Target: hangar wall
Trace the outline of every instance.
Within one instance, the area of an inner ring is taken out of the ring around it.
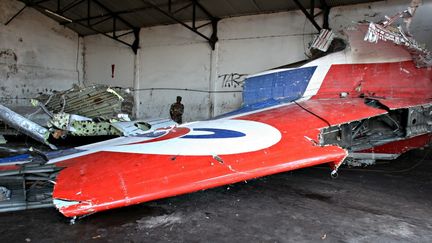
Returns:
[[[84,51],[85,55],[84,68],[84,81],[86,85],[101,83],[114,86],[127,87],[133,87],[134,57],[135,56],[132,49],[120,43],[101,35],[92,35],[84,37]],[[112,65],[114,65],[114,75],[112,75]],[[126,36],[123,40],[129,41]]]
[[[278,13],[226,18],[219,22],[218,31],[219,41],[214,52],[203,39],[179,25],[160,26],[140,29],[140,49],[136,59],[130,49],[101,36],[93,36],[85,37],[86,79],[88,81],[135,88],[136,99],[139,103],[137,107],[137,116],[141,118],[160,117],[167,117],[170,104],[174,102],[177,95],[182,96],[185,107],[184,121],[188,121],[206,119],[238,108],[242,103],[241,93],[243,80],[246,75],[305,59],[305,49],[310,41],[315,30],[299,10]],[[365,20],[379,21],[386,15],[391,15],[406,8],[409,3],[404,0],[391,0],[387,1],[331,8],[330,25],[336,32],[358,21]],[[432,1],[425,1],[414,19],[412,32],[418,40],[432,47],[432,40],[430,36],[432,16],[428,13],[432,12]],[[111,78],[111,64],[116,64],[115,78]]]
[[[0,98],[0,102],[13,107],[29,104],[28,98],[36,97],[37,93],[70,88],[74,84],[84,80],[86,84],[99,83],[138,89],[135,93],[138,103],[138,118],[168,117],[168,108],[178,94],[183,96],[186,108],[184,120],[188,121],[204,119],[238,108],[242,102],[240,90],[245,75],[304,59],[304,50],[314,30],[304,16],[298,11],[238,17],[223,19],[219,24],[219,40],[216,50],[212,51],[203,39],[179,25],[173,25],[143,28],[140,35],[141,39],[139,54],[135,56],[129,48],[100,35],[87,36],[82,42],[77,34],[31,8],[26,9],[8,25],[3,24],[23,6],[21,2],[10,0],[0,0]],[[385,15],[390,15],[407,7],[407,0],[390,0],[389,1],[332,8],[330,15],[330,26],[337,31],[360,20],[380,20]],[[432,39],[430,35],[432,18],[432,0],[426,0],[418,11],[412,26],[412,32],[419,41],[432,48]],[[111,64],[115,65],[114,79],[111,75]]]
[[[83,79],[82,75],[83,71],[82,62],[82,50],[78,45],[82,47],[83,43],[76,33],[60,25],[56,22],[31,8],[27,8],[7,25],[4,24],[25,5],[20,2],[11,0],[0,0],[0,103],[19,110],[26,106],[30,105],[29,98],[35,97],[40,91],[45,93],[55,90],[62,90],[71,88],[73,84]]]
[[[311,40],[314,30],[312,26],[300,11],[287,12],[230,18],[224,19],[219,22],[218,33],[219,40],[214,52],[204,39],[179,25],[170,25],[145,28],[141,28],[140,39],[140,49],[136,61],[130,48],[113,42],[109,39],[98,36],[85,37],[86,81],[104,83],[126,87],[135,87],[138,104],[137,116],[141,118],[162,117],[168,117],[169,106],[174,102],[177,95],[182,96],[185,107],[184,121],[201,120],[238,108],[241,104],[242,83],[246,75],[305,59],[304,47]],[[135,78],[133,70],[135,62],[139,63],[138,68],[139,75]],[[116,66],[115,77],[111,77],[111,64]]]

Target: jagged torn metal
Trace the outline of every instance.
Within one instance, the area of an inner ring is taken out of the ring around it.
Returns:
[[[369,42],[376,43],[380,40],[386,41],[388,40],[398,45],[404,46],[411,55],[415,63],[418,68],[427,67],[432,67],[432,56],[431,51],[427,50],[425,46],[418,43],[412,36],[409,29],[413,17],[422,0],[412,0],[410,6],[404,11],[400,12],[395,15],[391,17],[386,16],[386,20],[380,23],[375,23],[371,22],[369,25],[369,28],[364,40]],[[391,25],[401,18],[403,19],[406,25],[406,33],[400,25],[396,27]]]
[[[316,36],[311,45],[311,48],[320,50],[321,51],[325,52],[329,49],[330,45],[334,39],[335,37],[335,35],[332,30],[324,29],[322,29],[319,34],[320,35]]]

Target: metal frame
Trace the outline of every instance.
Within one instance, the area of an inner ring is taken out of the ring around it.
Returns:
[[[135,13],[151,9],[155,10],[177,23],[183,26],[193,32],[207,41],[213,50],[218,40],[217,31],[219,18],[214,16],[197,0],[191,0],[187,2],[182,6],[177,9],[173,9],[173,0],[167,0],[166,4],[156,5],[150,0],[140,0],[147,6],[137,8],[114,12],[98,0],[77,0],[70,2],[66,5],[62,7],[62,0],[20,0],[28,6],[33,7],[42,11],[48,11],[59,18],[62,18],[67,21],[59,22],[63,25],[75,24],[86,28],[92,31],[103,35],[132,48],[136,55],[139,45],[139,36],[140,26],[135,26],[120,16],[129,13]],[[325,0],[310,0],[310,10],[309,12],[299,0],[292,0],[303,13],[306,17],[319,32],[322,29],[329,29],[329,15],[330,7]],[[87,10],[87,16],[79,19],[69,19],[63,16],[65,13],[78,6],[84,7],[84,4]],[[188,24],[180,19],[175,15],[188,9],[192,9],[191,24]],[[204,13],[209,21],[201,25],[197,26],[197,11]],[[113,23],[110,31],[102,31],[96,26],[109,20]],[[57,1],[57,8],[53,10],[45,8],[41,4],[48,1]],[[100,13],[95,14],[91,13],[91,7],[94,3],[106,12]],[[119,35],[118,23],[120,22],[131,30]],[[119,38],[130,34],[134,34],[134,41],[129,43]],[[209,24],[212,29],[211,35],[207,35],[199,30]],[[323,23],[321,27],[314,19],[323,13]],[[318,4],[321,11],[315,15],[314,9]]]
[[[326,0],[310,0],[310,11],[308,12],[306,8],[301,4],[299,0],[294,0],[292,1],[296,4],[306,17],[318,31],[321,31],[321,29],[329,29],[329,17],[330,7],[327,3]],[[321,27],[315,20],[315,18],[323,13],[323,23]],[[315,6],[316,6],[315,1],[319,1],[320,5],[321,12],[314,14],[314,10]]]
[[[208,41],[212,49],[215,50],[215,45],[218,40],[217,33],[217,24],[220,19],[214,16],[196,0],[191,0],[181,7],[174,10],[172,0],[167,0],[167,3],[163,5],[156,5],[150,1],[144,0],[141,1],[148,6],[127,10],[114,12],[98,0],[76,0],[62,7],[62,0],[57,0],[57,9],[48,9],[40,4],[51,0],[41,0],[37,1],[33,0],[19,0],[25,3],[27,6],[35,8],[41,11],[48,11],[59,18],[63,18],[65,21],[59,23],[63,25],[68,25],[75,24],[86,28],[94,32],[105,36],[132,48],[132,49],[136,55],[139,45],[139,34],[140,28],[139,26],[135,26],[120,16],[121,14],[133,13],[153,9],[159,12],[175,22],[180,24],[191,31]],[[87,16],[79,19],[69,19],[63,16],[65,13],[78,6],[84,7],[84,3],[87,10]],[[177,18],[176,14],[191,8],[192,8],[191,25]],[[197,11],[203,12],[210,21],[198,26],[197,25],[197,19],[196,15]],[[96,25],[111,20],[113,24],[111,30],[107,32],[99,30]],[[117,34],[119,21],[131,30],[121,34]],[[103,9],[106,13],[99,13],[95,15],[91,12],[92,3]],[[199,30],[207,25],[211,25],[212,33],[208,36]],[[134,34],[134,40],[131,44],[119,38],[130,34]]]
[[[4,25],[6,26],[7,25],[20,14],[24,11],[27,6],[26,4],[24,7],[23,7],[15,14],[7,21],[6,22]]]
[[[56,166],[52,164],[46,164],[47,159],[43,156],[30,158],[22,164],[18,165],[15,170],[3,171],[0,172],[0,186],[9,191],[10,198],[5,200],[5,198],[0,201],[0,212],[6,212],[38,208],[53,207],[53,202],[52,197],[53,187],[55,183],[54,181],[58,173],[62,168]]]
[[[114,12],[112,11],[98,0],[76,0],[62,7],[62,0],[57,0],[57,9],[48,9],[40,4],[51,0],[42,0],[38,1],[30,0],[19,0],[27,5],[26,6],[32,7],[39,10],[43,12],[47,12],[53,14],[58,17],[67,20],[66,22],[69,24],[73,23],[86,28],[92,31],[103,35],[107,37],[123,44],[130,47],[136,55],[139,46],[139,36],[140,28],[133,25]],[[80,5],[83,5],[86,4],[88,19],[86,22],[80,21],[75,21],[63,16],[64,14],[74,8]],[[94,4],[98,6],[108,13],[103,19],[92,23],[90,21],[91,11],[91,5]],[[104,32],[97,29],[96,25],[109,20],[112,20],[113,24],[111,30],[107,32]],[[119,35],[117,35],[118,28],[117,27],[117,21],[121,22],[132,30]],[[131,44],[119,38],[130,34],[134,34],[134,39]]]
[[[214,16],[205,8],[200,4],[198,0],[192,0],[184,6],[172,12],[172,1],[168,0],[168,11],[167,11],[151,2],[146,0],[141,0],[150,7],[154,9],[188,29],[208,41],[213,51],[215,49],[215,45],[218,40],[217,33],[217,25],[220,18]],[[192,7],[192,26],[189,25],[175,17],[175,14],[189,8]],[[196,25],[197,20],[196,17],[196,13],[199,8],[202,12],[206,15],[210,21],[199,26]],[[199,29],[210,24],[212,28],[212,33],[209,37],[199,31]]]

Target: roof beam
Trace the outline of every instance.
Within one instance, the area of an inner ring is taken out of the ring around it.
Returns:
[[[293,0],[293,1],[306,17],[319,32],[322,29],[330,29],[329,26],[329,17],[330,7],[327,3],[326,0],[318,0],[320,4],[320,7],[321,11],[317,14],[314,13],[315,5],[316,7],[315,1],[317,0],[310,0],[310,8],[309,13],[306,9],[300,2],[299,0]],[[323,14],[323,22],[322,26],[319,25],[315,20],[315,19],[318,15]]]
[[[310,15],[313,16],[314,16],[315,2],[315,0],[310,0]]]
[[[208,41],[210,45],[213,50],[215,49],[215,45],[218,40],[217,33],[217,24],[220,19],[213,16],[196,0],[191,0],[192,6],[192,26],[190,26],[184,22],[175,17],[173,13],[166,11],[160,7],[150,1],[144,0],[140,1],[146,4],[164,15],[174,21],[188,29]],[[196,10],[197,6],[204,14],[208,15],[207,16],[210,20],[212,28],[212,33],[210,37],[207,36],[200,32],[196,26]]]
[[[256,9],[256,10],[261,11],[263,10],[258,6],[258,5],[256,1],[257,0],[250,0],[252,4]]]
[[[104,18],[100,20],[95,23],[90,23],[90,19],[85,19],[87,20],[86,24],[82,22],[75,22],[74,20],[70,20],[70,24],[75,24],[88,29],[96,33],[101,34],[107,37],[127,46],[131,48],[136,55],[139,45],[139,36],[140,28],[134,26],[113,12],[108,8],[99,2],[98,0],[77,0],[71,3],[62,9],[58,8],[61,6],[61,0],[57,0],[57,5],[58,11],[54,11],[38,4],[44,2],[42,1],[34,2],[30,0],[20,0],[28,6],[35,8],[42,12],[47,13],[54,15],[59,18],[69,19],[61,14],[80,4],[86,1],[87,13],[90,17],[90,7],[92,2],[96,4],[110,14]],[[112,30],[105,32],[95,28],[96,25],[109,20],[113,19]],[[129,28],[133,31],[118,35],[116,34],[117,28],[117,20],[123,22]],[[131,44],[119,38],[127,34],[134,34],[134,40]],[[111,31],[112,35],[106,33]]]
[[[322,11],[324,12],[323,19],[323,28],[326,29],[330,29],[329,26],[329,16],[330,8],[326,1],[327,0],[320,0]]]
[[[310,14],[302,4],[297,0],[293,0],[295,4],[296,4],[306,17],[319,32],[322,29],[317,23],[314,18],[314,16]]]
[[[21,13],[22,13],[27,6],[28,5],[24,5],[24,7],[23,7],[8,20],[6,22],[4,25],[6,26],[7,25]]]
[[[84,18],[77,19],[73,19],[73,23],[87,21],[101,18],[114,15],[120,15],[132,13],[135,13],[151,9],[153,9],[153,8],[149,6],[144,6],[146,7],[142,7],[130,9],[119,11],[109,13],[105,13],[97,15],[92,16],[88,14],[88,16]],[[170,13],[174,14],[183,10],[191,6],[192,4],[193,3],[188,3],[188,4],[181,8]],[[69,22],[62,22],[59,24],[65,25],[69,24]],[[93,1],[91,0],[87,0],[88,2]],[[170,7],[171,6],[168,6],[168,10]]]
[[[95,3],[109,13],[111,16],[115,16],[122,22],[131,29],[135,28],[135,26],[134,26],[127,21],[125,20],[117,14],[116,13],[112,11],[98,0],[93,0],[91,1]]]
[[[96,33],[102,34],[125,44],[125,42],[118,39],[117,33],[118,27],[118,22],[120,22],[130,29],[135,30],[138,28],[123,18],[121,14],[133,13],[150,9],[154,9],[169,18],[173,21],[181,25],[208,41],[213,50],[218,39],[217,34],[217,26],[220,19],[214,16],[197,0],[193,0],[183,1],[187,4],[177,10],[173,10],[173,4],[178,4],[178,2],[168,0],[167,4],[157,5],[149,0],[140,0],[147,6],[138,8],[116,12],[112,10],[99,0],[77,0],[71,1],[64,7],[64,0],[51,0],[56,2],[56,10],[49,9],[39,4],[49,1],[50,0],[41,0],[37,1],[29,0],[20,0],[28,6],[37,8],[56,16],[58,18],[63,19],[63,22],[59,21],[61,24],[66,25],[75,24],[86,28]],[[80,4],[87,9],[87,17],[79,19],[70,19],[63,15]],[[192,9],[192,23],[191,25],[177,18],[175,14],[191,7]],[[100,28],[96,28],[95,26],[112,18],[112,28],[108,31],[101,31]],[[204,13],[210,21],[210,22],[197,26],[197,11]],[[95,16],[91,16],[91,5],[94,4],[103,9],[104,13]],[[207,25],[211,25],[212,31],[211,36],[209,36],[198,30]],[[137,42],[134,41],[135,44],[127,44],[131,47],[138,46]],[[136,36],[137,30],[132,32]],[[113,33],[112,36],[108,34],[109,32]],[[97,21],[92,23],[91,20]],[[122,33],[120,36],[124,36]]]
[[[73,2],[63,8],[59,10],[59,13],[64,13],[69,10],[84,2],[85,1],[87,0],[77,0]]]

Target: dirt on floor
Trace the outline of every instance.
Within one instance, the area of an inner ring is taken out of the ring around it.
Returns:
[[[237,242],[406,242],[432,242],[432,149],[412,151],[393,162],[381,162],[377,165],[364,168],[341,168],[338,178],[332,180],[328,167],[316,167],[279,174],[245,182],[115,210],[95,214],[79,220],[73,225],[53,208],[6,213],[0,214],[0,242]]]

